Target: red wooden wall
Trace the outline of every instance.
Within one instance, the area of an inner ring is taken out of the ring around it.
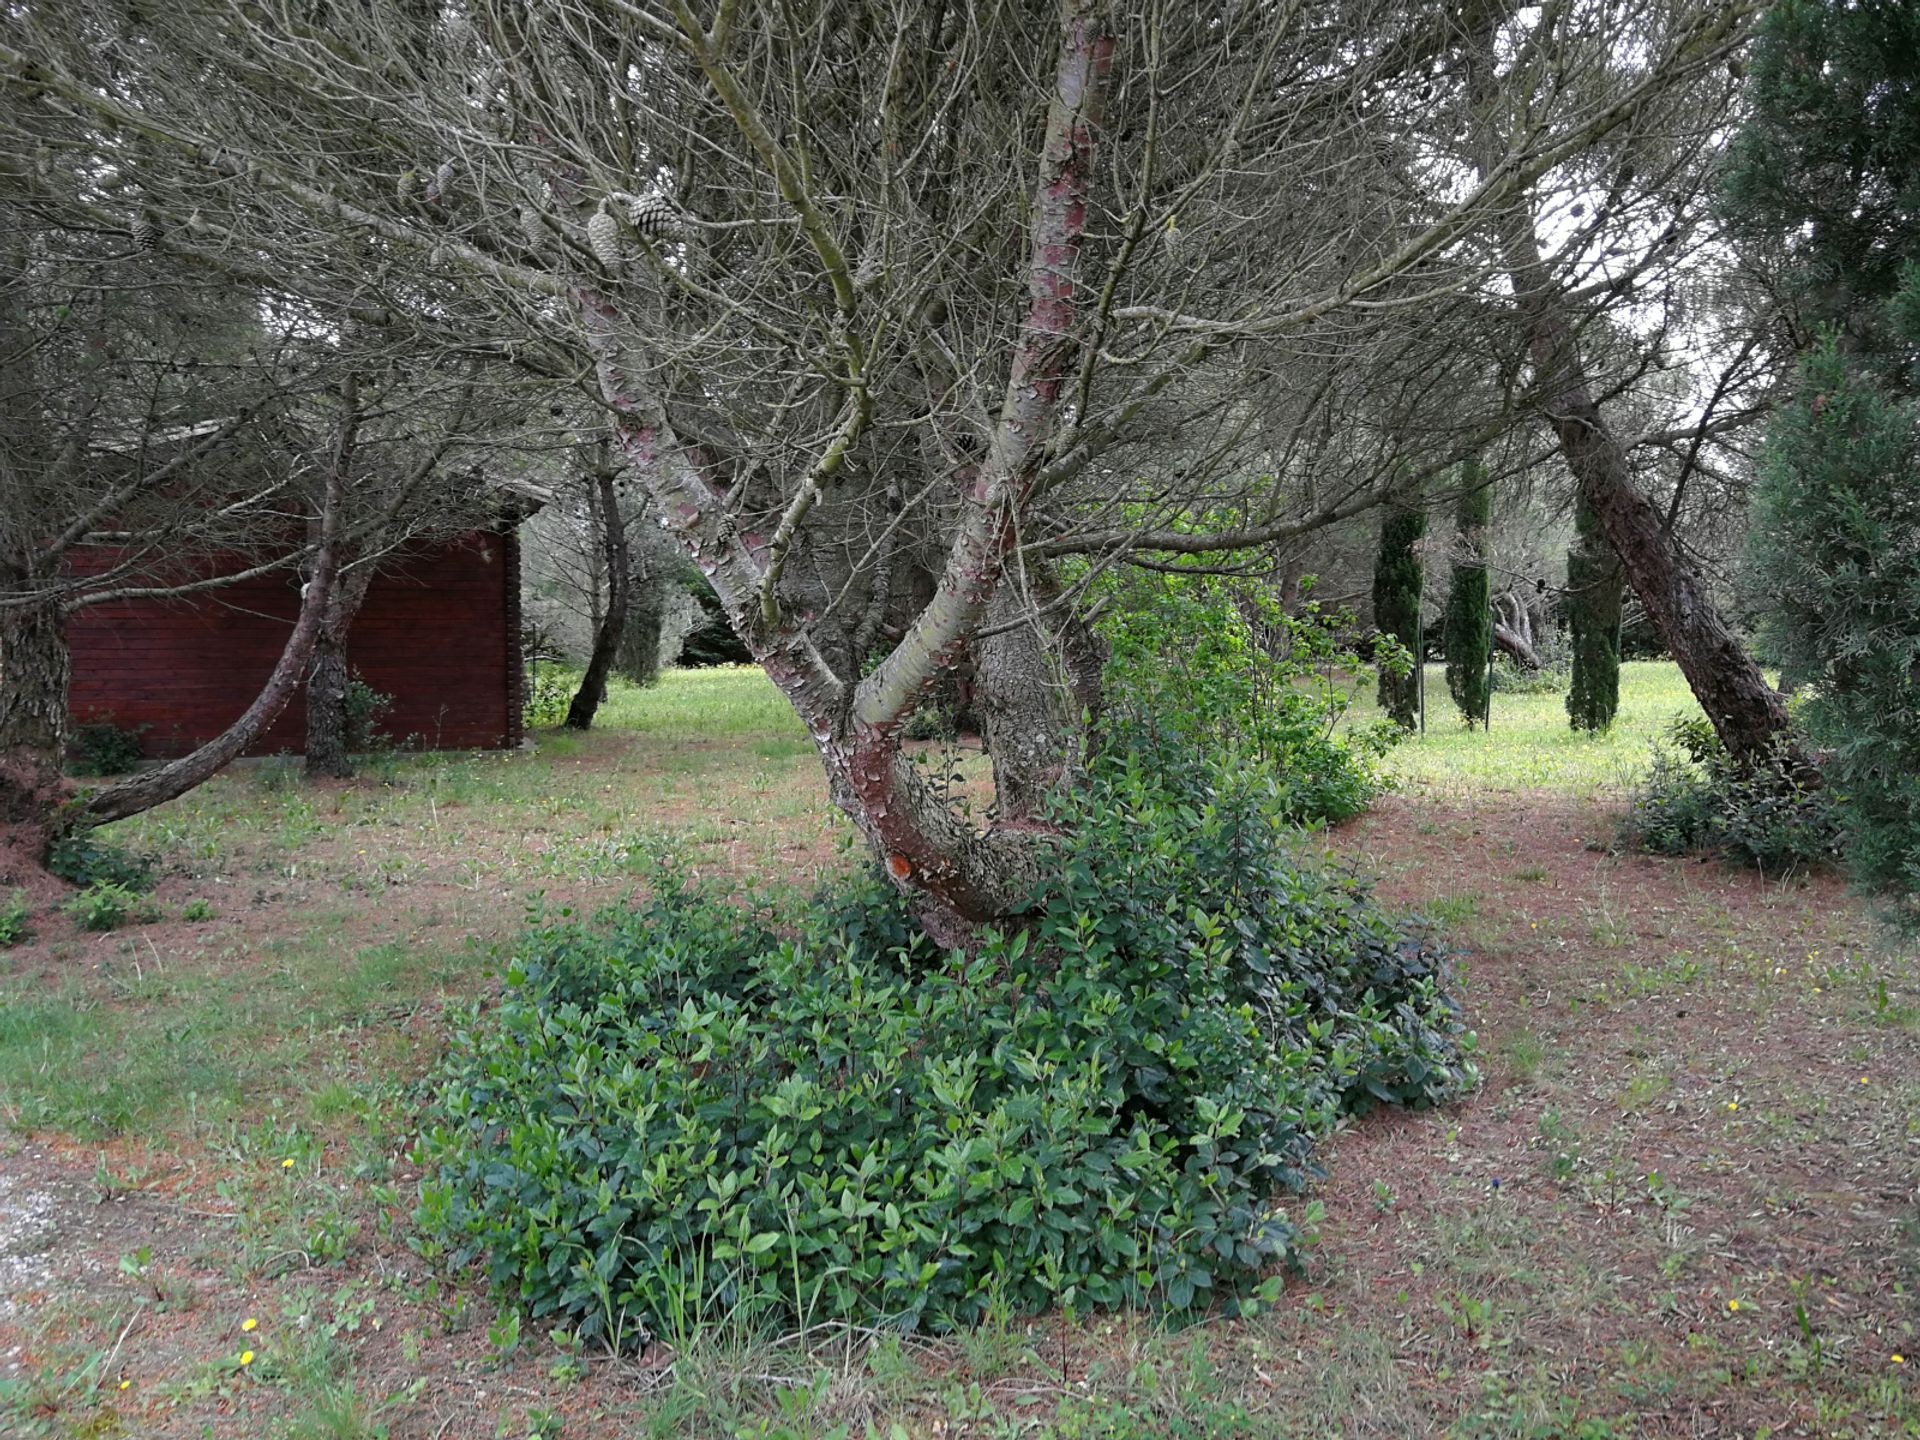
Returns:
[[[431,749],[512,747],[521,741],[518,544],[514,532],[474,532],[448,544],[390,557],[371,585],[347,642],[349,664],[369,686],[394,698],[380,728],[395,739]],[[145,726],[142,745],[152,757],[177,756],[223,731],[256,697],[285,644],[298,608],[298,582],[289,575],[269,575],[216,591],[176,599],[112,602],[81,608],[71,616],[68,629],[72,656],[71,714],[76,724],[106,718],[125,728]],[[302,692],[249,754],[298,753],[304,746],[305,706]]]

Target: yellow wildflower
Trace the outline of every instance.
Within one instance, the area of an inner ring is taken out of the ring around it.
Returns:
[[[283,1160],[282,1165],[284,1169],[289,1169],[293,1168],[296,1162],[293,1158],[289,1157]]]
[[[250,1317],[243,1321],[243,1323],[241,1327],[243,1331],[250,1332],[257,1328],[258,1322],[256,1318]]]
[[[240,1365],[244,1367],[249,1366],[253,1363],[255,1356],[255,1352],[249,1349],[242,1352],[239,1358]]]
[[[1737,1312],[1740,1308],[1740,1303],[1736,1300],[1728,1300],[1727,1307],[1730,1312]]]

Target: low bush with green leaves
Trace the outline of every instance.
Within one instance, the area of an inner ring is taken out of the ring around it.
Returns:
[[[1635,793],[1625,823],[1626,838],[1638,848],[1661,855],[1719,854],[1767,873],[1784,873],[1832,862],[1841,844],[1838,819],[1831,799],[1814,778],[1804,774],[1786,746],[1779,747],[1762,763],[1746,767],[1734,762],[1704,717],[1675,720],[1669,728],[1667,745],[1655,744],[1650,770]]]
[[[127,886],[109,881],[99,881],[64,902],[63,909],[84,930],[100,932],[110,931],[142,916],[144,911],[140,894]]]
[[[431,1170],[419,1213],[423,1232],[455,1262],[483,1261],[504,1301],[615,1346],[650,1332],[677,1339],[710,1322],[799,1325],[829,1319],[938,1331],[1055,1304],[1251,1308],[1278,1289],[1272,1272],[1298,1258],[1316,1211],[1275,1203],[1310,1175],[1312,1144],[1344,1115],[1381,1103],[1430,1106],[1472,1083],[1471,1044],[1443,987],[1444,955],[1373,905],[1363,884],[1302,859],[1283,788],[1260,769],[1218,764],[1201,790],[1179,789],[1136,754],[1101,761],[1024,927],[983,936],[972,954],[933,948],[884,879],[844,883],[786,914],[746,910],[668,869],[640,908],[538,925],[519,947],[500,1000],[457,1019],[421,1148]]]
[[[1563,660],[1557,662],[1545,660],[1535,668],[1526,668],[1503,654],[1496,658],[1490,674],[1491,689],[1496,693],[1515,694],[1563,694],[1571,684],[1571,669]]]
[[[93,831],[80,831],[57,842],[48,852],[47,867],[51,873],[77,886],[89,887],[107,883],[137,894],[144,893],[153,886],[156,857],[136,853],[102,840]]]
[[[343,698],[344,726],[343,737],[345,748],[352,753],[369,753],[392,746],[393,740],[382,728],[382,721],[394,706],[394,696],[369,685],[356,670],[349,679]]]
[[[71,773],[85,777],[106,777],[124,774],[136,768],[144,758],[142,736],[148,726],[129,728],[115,724],[111,716],[102,716],[92,721],[76,726],[68,738]]]
[[[559,725],[566,717],[577,682],[563,672],[549,669],[537,674],[527,692],[523,708],[523,721],[527,728],[550,728]]]

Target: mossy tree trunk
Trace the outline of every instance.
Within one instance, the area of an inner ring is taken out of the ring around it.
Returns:
[[[1486,532],[1492,516],[1493,494],[1483,463],[1468,460],[1461,469],[1462,492],[1456,507],[1456,544],[1444,619],[1446,682],[1451,696],[1470,727],[1486,720],[1489,693],[1488,667],[1493,643],[1493,626],[1487,570],[1484,561]]]
[[[1396,666],[1384,663],[1379,666],[1377,696],[1380,706],[1394,722],[1409,731],[1415,729],[1420,673],[1420,611],[1424,572],[1417,546],[1427,531],[1427,513],[1422,509],[1403,504],[1387,508],[1381,524],[1373,587],[1374,624],[1378,632],[1399,642],[1413,658],[1413,666],[1401,673]]]

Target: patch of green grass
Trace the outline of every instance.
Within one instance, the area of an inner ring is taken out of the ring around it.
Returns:
[[[492,962],[492,950],[477,945],[425,951],[412,941],[341,950],[329,929],[320,929],[270,949],[271,961],[237,955],[215,969],[135,975],[130,964],[125,978],[137,1003],[111,1005],[77,982],[51,992],[0,991],[0,1119],[28,1131],[53,1130],[93,1140],[176,1126],[190,1115],[203,1123],[249,1113],[275,1093],[307,1090],[349,1039],[373,1030],[395,1036],[422,996],[440,991],[450,978]],[[110,988],[119,980],[109,964],[105,981]]]
[[[1649,748],[1675,716],[1701,714],[1676,664],[1637,660],[1622,665],[1620,710],[1613,726],[1602,736],[1590,736],[1570,729],[1562,694],[1495,694],[1490,731],[1468,730],[1447,697],[1442,666],[1427,666],[1427,730],[1399,744],[1388,756],[1386,768],[1410,789],[1455,797],[1478,792],[1544,789],[1579,795],[1625,786],[1645,770]],[[1363,723],[1378,717],[1370,684],[1358,686],[1352,718]]]

